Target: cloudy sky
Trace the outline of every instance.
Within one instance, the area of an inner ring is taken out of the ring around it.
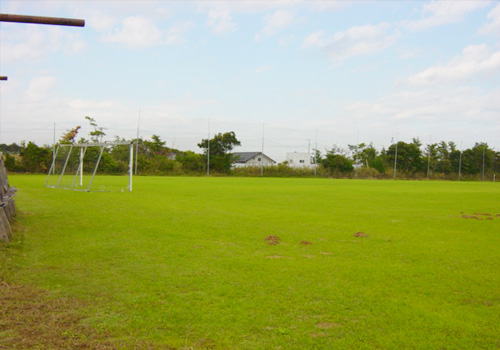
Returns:
[[[496,1],[131,1],[58,1],[0,0],[0,13],[77,18],[86,20],[85,28],[12,23],[0,23],[0,75],[8,76],[8,82],[0,81],[0,143],[34,141],[39,144],[52,144],[55,130],[57,140],[67,129],[82,125],[81,136],[88,137],[89,127],[83,116],[92,116],[105,131],[109,141],[116,137],[135,138],[138,126],[142,138],[158,134],[172,147],[200,152],[196,144],[210,133],[233,131],[242,142],[241,151],[263,151],[280,162],[288,151],[306,152],[316,146],[322,151],[335,145],[346,147],[357,142],[372,142],[377,148],[386,147],[395,139],[408,141],[417,136],[424,144],[441,140],[454,141],[464,148],[473,146],[474,142],[484,142],[500,150],[500,3]]]

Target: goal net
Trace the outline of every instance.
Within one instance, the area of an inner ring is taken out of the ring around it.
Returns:
[[[132,191],[133,157],[134,142],[106,142],[102,143],[86,143],[58,144],[55,148],[51,165],[45,183],[46,187],[68,189],[82,191]]]

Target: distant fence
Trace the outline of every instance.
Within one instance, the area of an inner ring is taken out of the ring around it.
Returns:
[[[7,243],[11,240],[13,236],[10,224],[15,216],[15,208],[14,197],[16,190],[14,187],[10,187],[8,181],[5,165],[4,164],[3,155],[0,151],[0,239]]]

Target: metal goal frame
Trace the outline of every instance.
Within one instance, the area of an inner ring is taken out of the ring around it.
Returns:
[[[128,184],[128,191],[132,192],[132,187],[134,156],[134,146],[135,142],[131,141],[126,141],[124,142],[106,142],[84,143],[57,144],[52,158],[52,162],[45,183],[45,187],[56,188],[62,188],[61,184],[63,177],[65,174],[68,163],[74,149],[79,150],[79,161],[77,169],[74,175],[72,183],[68,189],[78,191],[92,192],[91,191],[92,184],[97,173],[100,162],[104,151],[107,147],[129,145],[129,154],[128,175],[129,179]],[[99,147],[99,155],[92,171],[90,180],[86,188],[82,188],[83,184],[84,164],[83,160],[86,152],[89,147]],[[59,152],[65,148],[69,148],[56,184],[51,186],[49,183],[50,174],[55,175],[56,158]],[[81,187],[77,189],[77,183]]]

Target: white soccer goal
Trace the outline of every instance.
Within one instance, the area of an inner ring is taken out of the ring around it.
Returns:
[[[132,191],[133,164],[134,146],[134,142],[106,142],[102,143],[86,143],[58,144],[54,151],[52,163],[45,182],[46,187],[68,189],[80,191]]]

